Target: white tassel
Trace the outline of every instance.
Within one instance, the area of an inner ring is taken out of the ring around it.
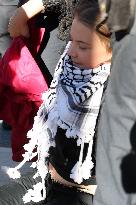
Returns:
[[[46,196],[44,196],[46,195],[42,196],[43,184],[40,182],[33,186],[34,188],[33,189],[29,189],[28,191],[23,198],[24,203],[28,203],[32,201],[34,202],[38,202],[45,199]]]
[[[89,178],[90,176],[91,178],[91,171],[94,166],[94,162],[93,164],[91,155],[92,153],[93,140],[93,138],[89,143],[88,151],[87,154],[86,158],[83,163],[81,168],[82,170],[82,175],[85,180]]]
[[[87,180],[87,178],[88,180],[90,176],[91,178],[91,170],[94,166],[94,163],[92,161],[92,156],[91,158],[92,151],[93,139],[90,140],[87,154],[86,158],[82,164],[83,156],[84,143],[85,143],[84,141],[86,137],[87,136],[83,135],[84,137],[81,139],[80,140],[81,149],[80,152],[79,160],[75,165],[71,171],[70,179],[71,177],[75,182],[79,184],[83,182],[83,179]],[[78,141],[77,139],[77,143],[79,143]]]
[[[37,163],[35,162],[33,162],[30,167],[35,168],[37,167]]]
[[[79,162],[77,162],[71,171],[70,178],[74,180],[76,183],[81,184],[83,180],[81,167],[81,163]]]
[[[11,168],[7,169],[7,174],[8,174],[10,178],[15,179],[22,177],[21,176],[20,172],[15,168]]]
[[[71,171],[70,177],[73,179],[74,179],[75,182],[79,184],[83,181],[83,176],[81,167],[82,167],[83,152],[84,146],[84,137],[83,135],[83,140],[81,144],[81,148],[80,153],[79,160],[75,165]]]
[[[91,160],[87,161],[89,160],[85,160],[83,163],[81,168],[82,172],[82,176],[85,180],[89,179],[89,178],[91,175],[91,169],[93,168],[94,164]]]

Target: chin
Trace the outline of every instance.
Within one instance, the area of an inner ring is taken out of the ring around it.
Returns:
[[[84,66],[78,63],[74,62],[73,61],[73,65],[80,68],[83,68]]]

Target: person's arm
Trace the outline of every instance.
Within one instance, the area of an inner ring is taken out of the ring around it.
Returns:
[[[58,13],[61,13],[65,4],[65,0],[29,0],[28,2],[24,4],[16,10],[15,14],[11,17],[9,22],[8,29],[10,36],[14,38],[15,37],[22,35],[26,37],[29,37],[29,31],[27,23],[27,21],[37,14],[41,12],[43,9],[44,11],[49,10],[49,11],[51,10]]]
[[[15,13],[10,19],[8,27],[8,30],[10,34],[10,36],[14,38],[15,37],[22,35],[26,37],[29,37],[29,31],[27,23],[27,21],[37,14],[42,11],[45,7],[42,0],[29,0],[29,1],[20,7],[15,11]]]

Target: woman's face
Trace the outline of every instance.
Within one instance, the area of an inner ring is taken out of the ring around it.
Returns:
[[[74,18],[72,25],[70,34],[71,38],[71,43],[70,47],[68,51],[68,55],[71,56],[74,65],[75,65],[81,68],[85,67],[88,68],[92,68],[97,67],[104,62],[110,59],[111,57],[111,53],[108,52],[105,45],[100,39],[96,32],[93,28],[90,28],[85,25],[78,20],[78,18]]]

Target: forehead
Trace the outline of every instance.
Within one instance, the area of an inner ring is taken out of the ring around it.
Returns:
[[[74,18],[71,28],[70,34],[72,39],[73,40],[78,41],[82,41],[88,43],[93,36],[95,32],[95,29],[92,27],[90,27],[84,24],[77,19],[79,18]]]

